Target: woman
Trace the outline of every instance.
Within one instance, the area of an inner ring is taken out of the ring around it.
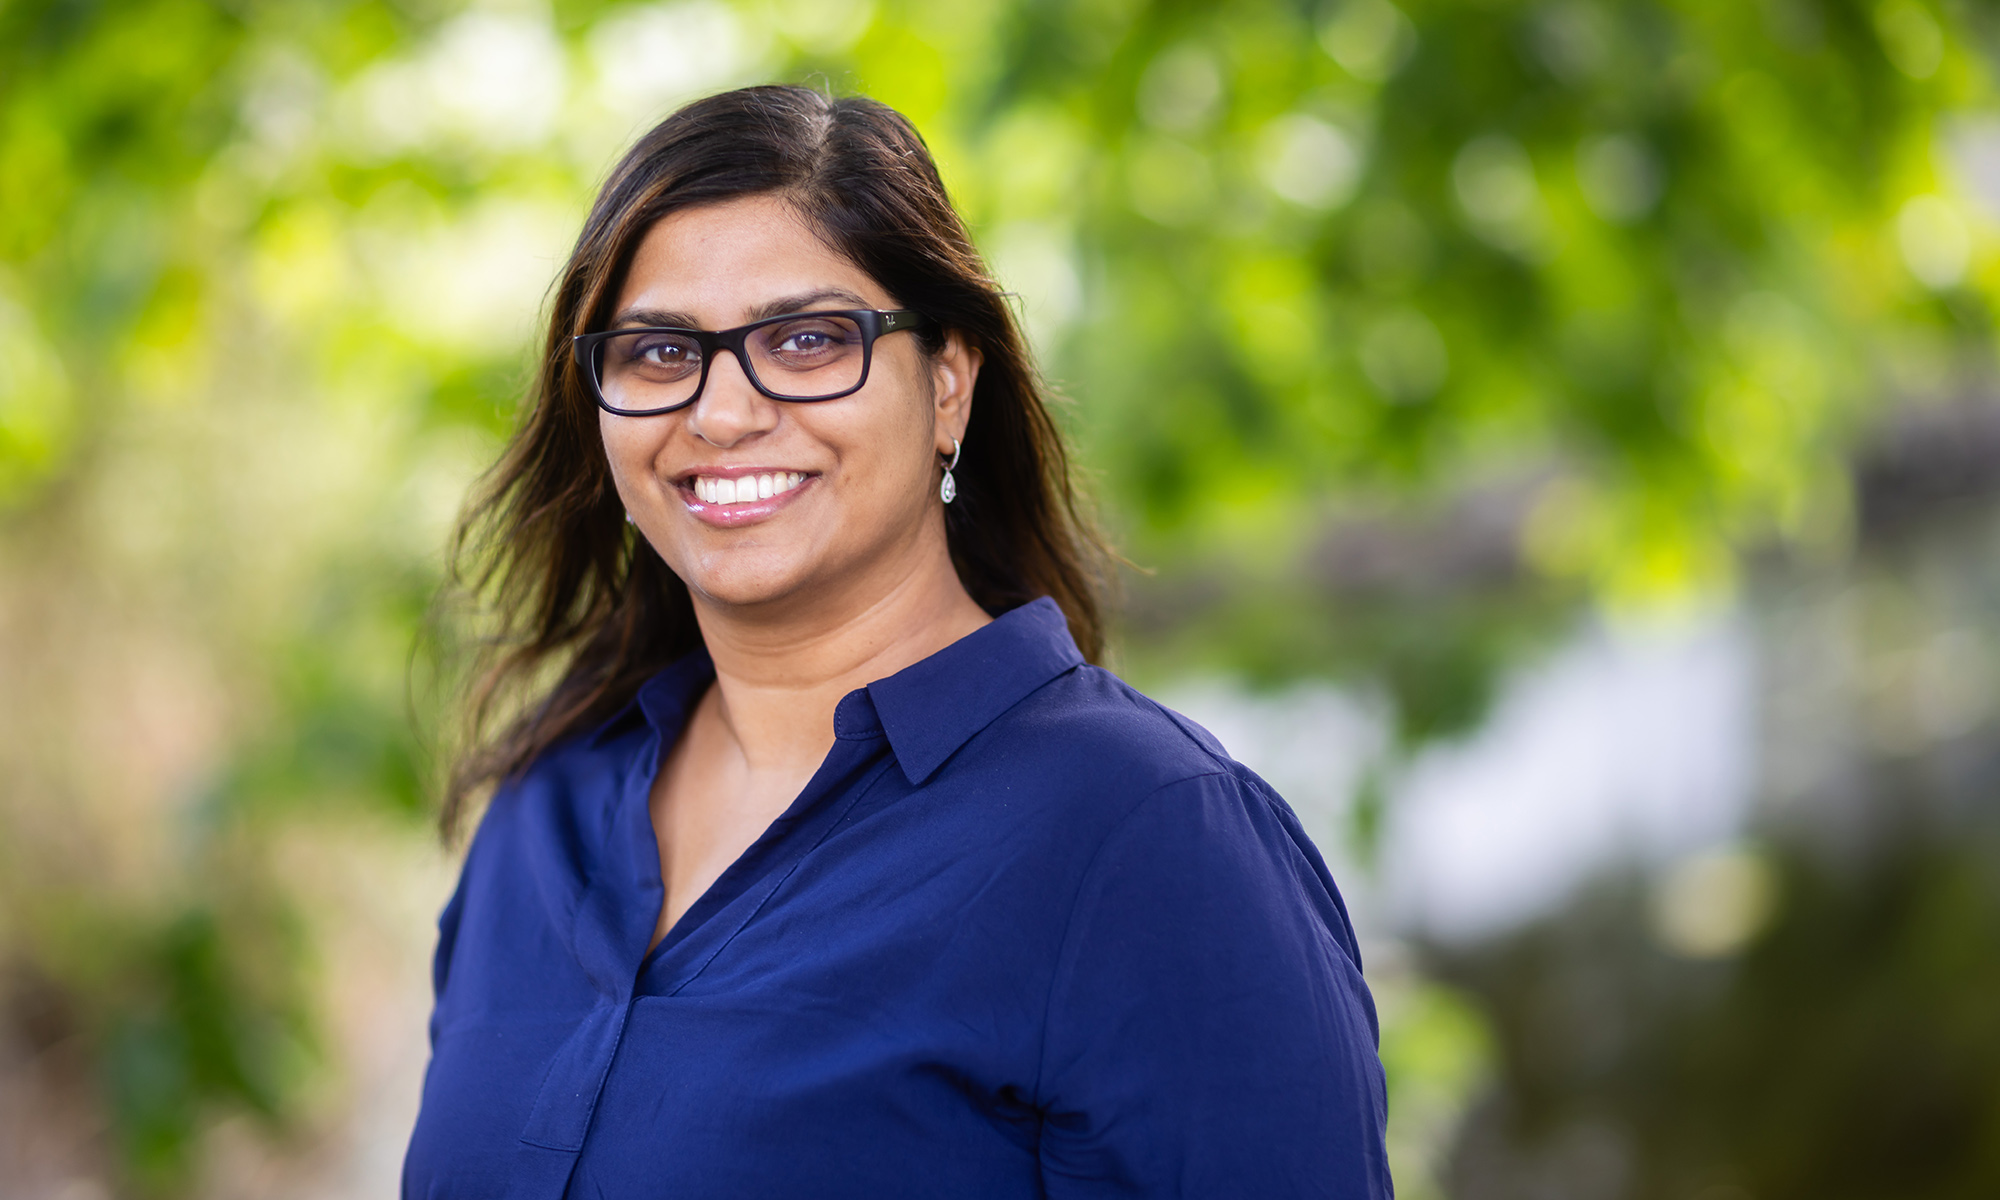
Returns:
[[[1374,1017],[1348,920],[1327,870],[1283,802],[1203,731],[1101,671],[1094,542],[1075,513],[1063,451],[1001,292],[987,276],[915,130],[883,105],[792,88],[752,88],[693,103],[646,135],[605,184],[559,285],[534,408],[471,519],[491,537],[489,584],[515,647],[488,682],[557,680],[471,762],[453,791],[448,826],[471,787],[499,782],[440,925],[431,1065],[405,1171],[405,1195],[431,1197],[801,1197],[1388,1196]]]

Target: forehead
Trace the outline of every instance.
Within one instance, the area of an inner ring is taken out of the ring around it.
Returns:
[[[709,327],[743,322],[747,313],[781,297],[804,296],[837,290],[855,294],[871,307],[891,307],[886,293],[867,273],[825,243],[790,204],[770,196],[754,196],[703,205],[670,214],[654,224],[641,239],[620,292],[615,310],[623,312],[639,309],[684,314]]]

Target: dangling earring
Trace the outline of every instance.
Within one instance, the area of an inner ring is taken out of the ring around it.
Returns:
[[[961,449],[959,439],[952,439],[954,451],[951,461],[945,468],[939,491],[942,502],[947,505],[952,503],[957,493],[956,483],[952,472],[958,463]]]

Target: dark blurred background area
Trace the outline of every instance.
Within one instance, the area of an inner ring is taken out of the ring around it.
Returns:
[[[1097,513],[1126,555],[1114,668],[1212,729],[1298,807],[1353,906],[1381,1016],[1398,1192],[1418,1200],[1759,1200],[2000,1196],[2000,535],[2000,381],[1991,316],[2000,285],[2000,12],[1968,0],[897,0],[0,0],[0,1192],[29,1198],[375,1196],[393,1190],[424,1061],[431,924],[456,868],[429,826],[453,697],[449,644],[477,623],[435,603],[456,506],[517,419],[542,303],[598,180],[630,139],[685,99],[746,82],[789,81],[878,96],[917,122],[1053,381]]]

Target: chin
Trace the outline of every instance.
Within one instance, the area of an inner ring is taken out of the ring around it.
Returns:
[[[807,590],[810,574],[798,563],[757,562],[753,563],[711,563],[698,570],[677,572],[698,597],[729,607],[750,607],[784,602]]]

